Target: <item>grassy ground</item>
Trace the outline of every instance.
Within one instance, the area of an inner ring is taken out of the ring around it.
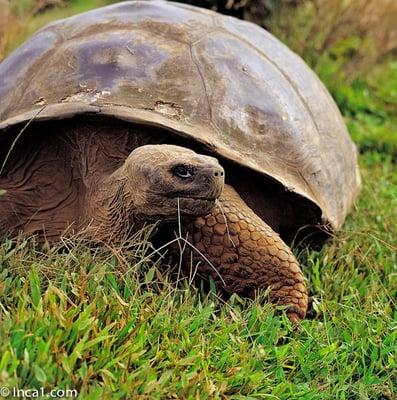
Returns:
[[[33,243],[21,240],[16,243],[6,242],[0,245],[0,387],[77,389],[81,399],[127,398],[156,399],[178,398],[195,399],[397,399],[397,247],[396,243],[397,187],[396,161],[397,147],[397,73],[397,64],[389,57],[376,61],[370,72],[361,73],[350,80],[334,79],[343,69],[339,60],[323,55],[323,61],[314,66],[332,92],[343,112],[351,132],[361,151],[360,163],[363,179],[363,192],[341,232],[319,252],[308,250],[299,254],[313,301],[309,317],[294,331],[288,320],[269,304],[232,297],[226,304],[213,292],[206,294],[183,283],[176,285],[160,260],[144,258],[151,250],[144,236],[127,252],[122,253],[116,249],[89,250],[80,244],[66,243],[71,251],[59,253],[56,248],[37,249]],[[73,1],[70,7],[27,18],[26,24],[6,44],[7,51],[44,20],[81,10],[83,2]],[[283,39],[295,47],[286,34]],[[334,44],[329,53],[337,51]],[[86,7],[99,2],[92,0]]]

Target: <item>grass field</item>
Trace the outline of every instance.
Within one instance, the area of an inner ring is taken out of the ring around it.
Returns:
[[[369,70],[361,71],[354,77],[340,76],[346,66],[340,59],[347,56],[340,49],[350,36],[331,45],[319,62],[307,48],[302,52],[330,89],[345,116],[349,129],[361,152],[360,163],[363,180],[362,193],[341,231],[319,251],[305,250],[297,255],[303,266],[312,301],[308,317],[296,330],[275,307],[258,299],[253,301],[234,296],[226,303],[218,298],[215,290],[205,293],[182,282],[177,286],[161,260],[144,257],[151,252],[145,233],[128,252],[115,249],[88,250],[83,244],[65,243],[69,251],[60,253],[57,247],[38,248],[30,241],[5,242],[0,245],[0,399],[3,387],[26,389],[76,389],[82,399],[320,399],[397,399],[397,172],[397,62],[393,60],[393,53],[378,59]],[[43,22],[105,2],[90,0],[89,2],[71,1],[70,6],[27,17],[24,10],[13,10],[12,19],[25,21],[2,43],[5,54]],[[295,49],[300,50],[289,39],[300,26],[291,26],[283,38],[282,27],[273,16],[274,31]],[[307,15],[308,11],[297,9],[288,12],[299,14]]]

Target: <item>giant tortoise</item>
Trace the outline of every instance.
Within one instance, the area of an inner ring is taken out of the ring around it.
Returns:
[[[112,242],[125,239],[147,223],[160,221],[158,234],[168,235],[173,229],[160,229],[178,221],[185,229],[193,248],[191,256],[202,276],[210,274],[222,282],[227,291],[249,295],[266,288],[275,303],[286,305],[291,319],[298,320],[306,315],[307,294],[301,270],[287,243],[304,227],[327,227],[328,231],[340,228],[360,188],[356,149],[349,136],[337,107],[322,83],[300,58],[270,34],[254,24],[191,6],[161,1],[127,1],[54,22],[44,27],[0,64],[0,187],[5,193],[0,199],[0,232],[2,236],[22,233],[53,241],[66,233],[84,231],[95,240]]]

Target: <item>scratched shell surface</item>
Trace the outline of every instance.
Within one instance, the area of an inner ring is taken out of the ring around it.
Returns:
[[[43,28],[0,64],[0,130],[31,120],[60,119],[83,113],[109,115],[128,121],[160,126],[201,142],[220,155],[274,178],[291,190],[311,200],[321,208],[324,222],[329,222],[336,229],[340,227],[360,188],[356,149],[349,136],[337,106],[321,82],[300,58],[269,33],[254,24],[190,6],[160,1],[130,1],[116,4],[52,23]]]

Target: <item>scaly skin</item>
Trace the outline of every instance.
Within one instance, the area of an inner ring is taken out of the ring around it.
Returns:
[[[288,315],[291,320],[296,322],[305,317],[307,309],[308,299],[303,275],[297,261],[289,248],[274,231],[251,210],[232,187],[226,185],[219,201],[222,206],[217,206],[208,216],[197,218],[189,229],[189,239],[194,245],[212,264],[223,278],[226,291],[252,296],[258,290],[271,287],[270,298],[274,303],[288,306]],[[199,264],[198,271],[200,275],[210,275],[219,282],[219,277],[212,267],[202,260],[198,252],[194,252],[194,262],[203,261]]]

